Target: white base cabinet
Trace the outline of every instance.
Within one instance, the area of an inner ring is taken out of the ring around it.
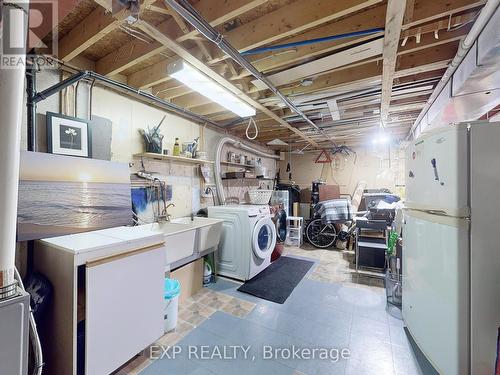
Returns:
[[[86,265],[86,313],[85,372],[89,375],[105,375],[111,372],[163,335],[163,305],[164,253],[155,249],[126,256],[119,259],[105,262],[91,262]]]
[[[163,291],[166,263],[163,236],[156,234],[146,234],[142,231],[124,227],[122,233],[115,228],[111,237],[106,231],[84,233],[39,241],[35,245],[35,270],[45,275],[54,286],[54,293],[44,320],[39,323],[46,366],[44,372],[54,375],[77,375],[77,361],[85,361],[85,375],[104,375],[114,371],[163,335]],[[85,324],[85,350],[77,345],[78,325]],[[98,237],[107,237],[102,245]],[[77,358],[83,354],[84,358]]]

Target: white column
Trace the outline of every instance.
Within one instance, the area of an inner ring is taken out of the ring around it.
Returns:
[[[19,167],[20,140],[22,117],[23,96],[25,75],[25,66],[21,64],[16,68],[0,66],[0,288],[14,283],[14,265],[16,242],[16,232],[17,210]],[[26,35],[26,22],[15,22],[18,34]],[[26,21],[24,11],[5,6],[2,10],[4,11],[3,17],[6,17],[6,12],[20,13]]]

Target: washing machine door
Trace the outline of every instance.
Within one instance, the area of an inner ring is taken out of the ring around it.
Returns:
[[[270,256],[275,247],[276,241],[276,229],[275,225],[269,217],[267,217],[262,219],[257,222],[254,228],[252,242],[252,248],[255,255],[257,257],[260,259],[265,259]]]

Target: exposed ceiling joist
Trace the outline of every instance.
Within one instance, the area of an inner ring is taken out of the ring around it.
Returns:
[[[276,44],[287,44],[290,48],[248,55],[247,59],[302,111],[325,132],[321,136],[310,124],[284,105],[271,89],[258,89],[250,84],[254,77],[231,60],[161,0],[141,0],[140,22],[129,26],[134,34],[154,36],[147,41],[129,37],[118,31],[130,13],[124,9],[116,14],[111,13],[112,0],[93,0],[102,7],[95,9],[82,6],[87,17],[70,17],[63,23],[59,48],[62,59],[77,64],[76,57],[89,59],[97,71],[108,75],[119,73],[130,85],[144,89],[179,106],[204,115],[212,120],[227,124],[226,130],[243,136],[247,124],[244,119],[237,119],[233,113],[169,77],[167,71],[168,64],[182,58],[257,109],[259,113],[254,117],[259,127],[259,143],[280,137],[295,146],[311,143],[316,148],[330,146],[325,134],[340,143],[357,144],[366,141],[367,134],[377,131],[381,116],[389,132],[397,137],[409,129],[428,99],[433,88],[456,53],[459,42],[468,32],[486,0],[333,0],[202,0],[190,1],[193,7],[236,48],[241,51]],[[353,60],[338,61],[343,52],[376,40],[385,44],[383,51]],[[354,36],[343,39],[321,40],[326,36],[349,33],[374,28],[386,28],[384,33]],[[293,43],[320,38],[320,43],[294,45]],[[306,78],[311,81],[308,85],[299,84]]]
[[[172,12],[170,10],[163,7],[158,6],[154,5],[150,5],[146,7],[144,7],[148,10],[158,13],[170,16],[172,16]]]
[[[266,77],[276,86],[281,86],[287,83],[299,80],[304,77],[308,77],[343,66],[347,66],[356,62],[377,56],[382,53],[383,43],[383,39],[377,39],[343,51],[288,69]],[[258,80],[253,80],[251,83],[259,89],[265,89],[268,87]]]
[[[193,6],[198,12],[203,15],[206,20],[213,26],[221,25],[238,17],[238,16],[267,3],[270,0],[234,0],[228,1],[226,0],[222,2],[214,0],[210,0],[208,1],[201,1]],[[199,34],[197,30],[193,30],[180,38],[180,41],[191,39]]]
[[[231,45],[240,51],[246,51],[261,46],[269,44],[276,41],[305,31],[356,12],[381,2],[383,0],[339,0],[333,1],[311,0],[309,1],[297,1],[262,16],[252,21],[225,33],[224,37],[228,40]],[[222,56],[211,61],[211,64],[219,62],[226,58],[226,56]]]
[[[404,55],[409,55],[422,50],[426,54],[433,51],[432,48],[448,44],[452,45],[452,48],[455,48],[457,42],[463,38],[467,30],[468,29],[460,29],[443,34],[441,38],[437,40],[434,37],[428,36],[424,39],[422,39],[420,44],[410,43],[397,53],[398,59],[398,64],[405,61]],[[382,57],[378,57],[369,60],[365,60],[358,62],[335,68],[313,76],[314,81],[319,80],[321,81],[325,75],[329,76],[334,73],[343,71],[344,69],[364,66],[372,61],[378,64]],[[417,62],[421,64],[426,64],[420,58],[416,60],[414,65],[417,65]],[[313,89],[315,85],[314,82],[311,86],[302,88],[307,92],[308,88]],[[252,87],[249,92],[251,93],[258,91],[258,88]],[[442,46],[445,50],[450,49],[450,46]],[[269,102],[270,98],[265,98],[263,102]],[[293,84],[291,80],[288,85]],[[431,62],[436,61],[431,58]],[[400,70],[400,65],[396,67]],[[299,80],[294,80],[298,84]],[[441,54],[440,50],[436,50]]]
[[[409,23],[405,23],[402,28],[404,30],[417,26],[424,23],[427,23],[465,11],[483,6],[488,0],[481,0],[473,2],[470,0],[454,0],[452,1],[429,1],[425,3],[425,6],[416,7],[413,12],[413,21]]]
[[[109,33],[117,28],[121,22],[112,16],[103,8],[99,6],[58,42],[58,53],[59,59],[66,61],[70,61]]]
[[[147,44],[139,40],[134,40],[127,43],[116,50],[103,57],[96,62],[96,69],[98,73],[105,75],[114,75],[164,51],[165,47],[159,43],[155,43]],[[201,0],[193,6],[205,16],[212,26],[217,26],[241,14],[267,2],[269,0],[254,0],[249,2],[248,0],[233,0],[228,2],[227,0]],[[174,19],[170,18],[156,26],[161,32],[172,37],[179,43],[187,40],[198,34],[197,31],[191,31],[186,34],[180,32]]]
[[[309,141],[312,145],[317,146],[316,142],[311,139],[298,130],[292,127],[273,112],[268,109],[247,95],[223,77],[218,74],[211,69],[204,63],[191,54],[183,47],[163,34],[156,28],[150,25],[146,21],[139,20],[136,24],[138,28],[150,35],[163,45],[177,54],[181,58],[206,75],[230,91],[244,101],[262,112],[282,125],[288,128],[300,136]],[[164,74],[167,74],[166,69]]]
[[[442,31],[447,31],[452,30],[465,24],[473,22],[477,16],[477,11],[472,11],[467,13],[456,16],[452,16],[447,19],[441,19],[441,20],[428,23],[405,29],[405,25],[403,25],[403,30],[401,34],[401,39],[412,37],[414,37],[418,35],[422,36],[426,34],[431,33],[437,32],[439,36]]]
[[[190,32],[190,29],[186,23],[183,18],[174,11],[172,12],[171,13],[172,17],[175,21],[181,30],[184,34],[184,35]],[[207,61],[211,59],[211,55],[207,47],[205,46],[204,41],[198,39],[194,39],[194,42],[202,53],[204,57]]]
[[[383,32],[375,34],[338,40],[298,47],[293,49],[266,53],[248,57],[254,66],[260,71],[266,73],[273,70],[321,55],[325,55],[335,51],[341,49],[382,36]],[[291,43],[314,39],[344,33],[348,33],[385,26],[384,25],[385,13],[385,5],[380,5],[363,11],[353,15],[311,30],[301,34],[285,39],[283,43]],[[231,79],[237,79],[251,75],[247,71],[243,71],[238,75]]]
[[[385,30],[384,40],[383,55],[382,89],[381,100],[381,124],[387,120],[388,115],[394,77],[396,67],[397,53],[402,25],[406,7],[406,0],[388,0]]]
[[[352,38],[347,41],[338,41],[316,44],[283,51],[276,53],[260,54],[250,59],[256,68],[263,72],[267,72],[311,58],[315,56],[324,55],[332,52],[341,48],[345,48],[355,43],[359,43],[372,39],[378,35],[371,35],[359,38]],[[344,32],[349,32],[364,29],[384,26],[385,12],[385,5],[368,9],[365,11],[352,16],[285,40],[287,43],[318,38],[327,35],[333,35]],[[468,29],[463,32],[462,28],[454,31],[454,27],[470,22],[476,17],[477,11],[459,15],[447,20],[441,20],[437,22],[422,24],[422,20],[418,20],[414,23],[422,26],[402,32],[401,38],[414,36],[420,34],[422,39],[421,44],[427,44],[426,40],[435,39],[434,32],[441,30],[438,41],[443,41],[443,34],[454,32],[460,32],[465,34]],[[250,75],[245,70],[231,79],[237,79]],[[415,44],[415,39],[408,40],[407,45]],[[442,4],[440,10],[443,11],[444,9]],[[407,12],[409,7],[407,3]],[[450,31],[446,30],[451,27]]]

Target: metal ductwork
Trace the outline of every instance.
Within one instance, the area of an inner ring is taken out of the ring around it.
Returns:
[[[187,0],[164,0],[167,6],[175,11],[197,30],[209,40],[216,44],[220,49],[242,67],[251,73],[254,77],[260,81],[270,90],[285,103],[288,108],[302,118],[308,124],[326,138],[334,143],[330,136],[312,121],[289,99],[283,94],[260,72],[219,33],[205,20]]]
[[[489,0],[485,5],[468,35],[460,44],[458,52],[440,81],[412,127],[407,138],[416,138],[422,131],[446,124],[476,120],[493,108],[500,104],[500,59],[500,0]]]

